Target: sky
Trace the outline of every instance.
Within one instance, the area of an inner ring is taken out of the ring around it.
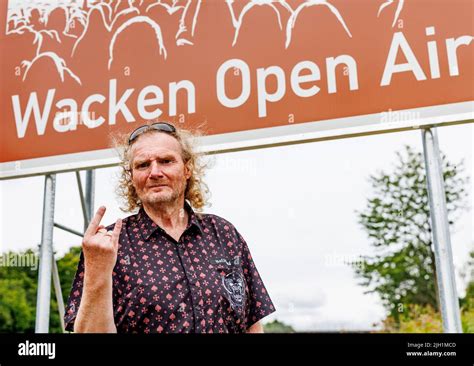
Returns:
[[[364,293],[365,289],[359,285],[352,269],[343,262],[374,253],[366,234],[357,222],[356,210],[363,210],[371,193],[368,176],[380,170],[389,171],[396,160],[395,153],[407,144],[422,152],[421,131],[412,131],[221,154],[211,157],[211,166],[205,179],[211,191],[211,205],[204,211],[222,216],[232,222],[247,241],[258,269],[278,310],[264,321],[277,319],[289,324],[299,331],[370,330],[385,317],[385,312],[377,295]],[[0,181],[0,252],[36,247],[40,243],[44,182],[44,176]],[[466,283],[460,274],[474,245],[473,181],[468,187],[470,210],[463,213],[451,233],[451,237],[458,292],[462,296]],[[81,207],[74,172],[57,174],[55,221],[80,231],[83,226]],[[465,161],[466,175],[472,177],[474,128],[472,124],[437,128],[440,147],[452,162]],[[130,215],[121,211],[115,192],[118,168],[96,170],[95,208],[104,205],[108,208],[102,223],[109,225],[117,218]],[[58,229],[54,229],[54,249],[58,259],[72,246],[80,245],[81,238]]]

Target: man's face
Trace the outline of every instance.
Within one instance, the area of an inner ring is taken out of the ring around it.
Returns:
[[[140,136],[133,144],[131,151],[132,157],[131,161],[132,175],[132,182],[139,197],[144,206],[152,206],[158,204],[167,204],[176,202],[179,198],[184,197],[187,179],[191,176],[189,169],[185,166],[181,154],[181,148],[179,143],[172,135],[157,132]]]

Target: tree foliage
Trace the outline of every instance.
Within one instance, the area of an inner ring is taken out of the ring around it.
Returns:
[[[406,145],[401,152],[397,152],[397,161],[391,172],[380,171],[368,178],[374,190],[364,210],[357,213],[359,221],[367,233],[371,244],[375,250],[375,256],[363,256],[359,262],[353,265],[362,286],[368,287],[367,292],[374,292],[379,295],[384,305],[396,322],[400,321],[400,315],[409,312],[409,305],[427,306],[438,310],[435,260],[431,235],[431,225],[429,211],[429,202],[423,155]],[[456,164],[449,162],[444,154],[441,154],[449,224],[451,228],[462,211],[467,208],[465,201],[467,197],[466,186],[469,180],[464,174],[463,162]]]
[[[0,267],[0,332],[4,332],[33,333],[35,328],[38,269],[29,266],[5,265],[5,264]],[[57,261],[58,270],[64,303],[67,299],[79,259],[80,247],[72,247],[67,254]],[[62,333],[59,312],[53,285],[51,283],[50,327],[50,333]],[[36,260],[30,260],[30,263],[37,263],[37,254],[32,250],[28,250],[20,253],[9,252],[3,254],[4,258],[34,257]],[[18,259],[17,263],[21,263]]]
[[[295,331],[291,325],[286,324],[283,322],[275,319],[271,322],[264,324],[264,332],[267,333],[294,333]]]

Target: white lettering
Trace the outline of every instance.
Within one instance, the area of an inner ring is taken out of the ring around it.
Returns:
[[[69,131],[76,130],[77,125],[78,121],[77,114],[77,102],[73,99],[62,99],[56,103],[56,108],[60,109],[64,107],[69,107],[70,109],[69,111],[61,112],[57,113],[53,121],[53,125],[54,129],[58,132],[65,132]],[[64,123],[65,120],[68,123]]]
[[[304,97],[310,97],[316,95],[321,89],[315,85],[314,85],[307,89],[303,89],[300,84],[320,80],[320,70],[318,66],[313,62],[309,61],[303,61],[296,64],[292,71],[290,79],[292,89],[297,96]],[[309,70],[310,73],[306,75],[301,75],[302,70]]]
[[[35,122],[38,135],[43,135],[45,131],[46,125],[49,118],[51,107],[56,89],[49,89],[43,108],[43,112],[40,114],[40,108],[38,104],[37,93],[33,91],[30,95],[26,106],[24,115],[22,116],[19,97],[18,95],[12,95],[12,101],[15,121],[17,129],[17,134],[18,138],[24,138],[32,110],[34,115]]]
[[[150,112],[146,111],[146,107],[158,105],[163,103],[163,94],[162,89],[155,85],[150,85],[142,89],[142,90],[139,94],[137,104],[138,112],[141,117],[145,119],[154,119],[159,117],[162,113],[161,109],[157,108]],[[154,97],[149,99],[147,98],[148,94],[152,94]]]
[[[129,109],[126,104],[127,100],[130,96],[133,93],[134,89],[127,89],[120,98],[117,103],[117,79],[111,79],[109,86],[109,124],[113,126],[116,122],[116,114],[120,111],[125,118],[127,122],[134,122],[135,120]]]
[[[26,342],[18,344],[18,356],[46,356],[50,359],[55,359],[55,343],[30,343],[27,339]]]
[[[431,78],[435,79],[440,77],[440,70],[438,54],[436,41],[429,41],[427,44],[428,50]],[[435,35],[435,28],[433,27],[427,27],[425,31],[426,31],[426,35],[429,36]]]
[[[94,119],[90,118],[91,113],[89,111],[90,105],[93,103],[103,103],[106,99],[104,95],[98,94],[94,94],[88,97],[87,97],[82,106],[81,111],[81,118],[85,125],[90,128],[95,128],[103,124],[106,118],[101,117]]]
[[[466,35],[453,39],[455,38],[450,38],[446,40],[447,55],[448,59],[449,68],[450,76],[459,76],[459,70],[457,52],[457,48],[463,45],[469,45],[474,38],[474,37]]]
[[[248,65],[243,61],[239,59],[232,59],[223,63],[219,68],[217,72],[216,80],[217,88],[217,96],[220,103],[226,107],[231,108],[235,108],[240,106],[244,104],[248,99],[250,95],[250,71]],[[233,99],[229,98],[226,93],[225,86],[225,76],[226,72],[231,69],[235,73],[235,69],[239,69],[242,76],[242,89],[241,93],[237,98]]]
[[[350,90],[358,90],[358,83],[357,66],[356,62],[352,56],[346,55],[341,55],[335,58],[331,57],[326,59],[328,89],[328,93],[337,93],[336,68],[339,64],[344,64],[347,66],[349,79],[349,86]]]
[[[266,102],[276,102],[282,99],[286,91],[285,76],[283,69],[277,66],[271,66],[267,68],[261,68],[257,69],[257,81],[258,103],[258,116],[263,117],[267,116],[267,111]],[[269,94],[266,88],[266,80],[268,76],[276,76],[276,89],[274,93]]]
[[[413,72],[417,80],[426,80],[426,77],[414,54],[402,32],[396,32],[393,37],[383,75],[381,83],[381,86],[389,85],[393,74],[403,72],[409,71]],[[395,65],[397,55],[400,48],[408,62],[406,63]]]
[[[183,80],[179,82],[174,82],[169,84],[169,116],[176,116],[177,112],[177,104],[176,100],[177,94],[180,89],[185,89],[187,92],[188,109],[188,113],[195,113],[195,88],[193,83],[187,80]]]

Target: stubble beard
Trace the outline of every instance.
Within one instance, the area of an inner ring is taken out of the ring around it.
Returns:
[[[180,189],[174,189],[170,192],[169,189],[166,189],[166,192],[149,192],[142,195],[142,197],[139,197],[143,204],[151,206],[167,206],[172,205],[177,202],[182,193]]]

